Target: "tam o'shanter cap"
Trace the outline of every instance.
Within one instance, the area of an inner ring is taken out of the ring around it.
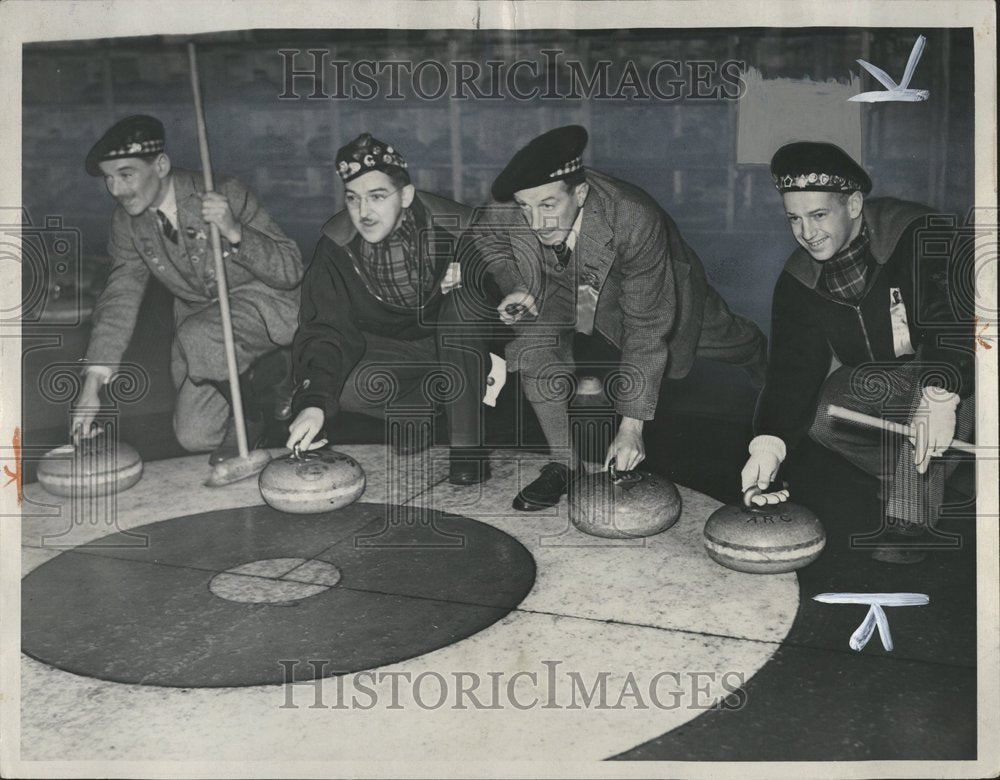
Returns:
[[[390,145],[376,139],[369,133],[364,133],[338,150],[336,157],[336,169],[339,176],[346,183],[363,174],[373,170],[384,171],[389,168],[407,169],[407,164],[401,155]]]
[[[554,129],[534,139],[516,153],[492,184],[491,192],[495,200],[502,202],[511,200],[515,192],[564,179],[583,168],[582,155],[588,141],[588,132],[580,125],[571,125]]]
[[[872,182],[866,171],[845,152],[834,144],[811,142],[795,142],[781,147],[773,156],[770,169],[773,181],[779,192],[813,191],[849,193],[859,191],[866,195],[872,188]]]
[[[135,115],[124,118],[111,127],[91,149],[86,158],[85,165],[87,173],[93,176],[103,175],[98,163],[111,160],[163,153],[165,146],[165,135],[162,123],[154,117],[143,115]]]

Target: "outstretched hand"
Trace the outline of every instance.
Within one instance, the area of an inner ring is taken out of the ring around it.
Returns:
[[[326,438],[314,442],[314,437],[322,430],[325,420],[325,415],[322,409],[315,407],[307,407],[300,412],[289,426],[289,436],[285,446],[292,451],[297,447],[301,450],[312,450],[321,448],[329,442]]]
[[[504,297],[497,308],[501,321],[508,326],[527,318],[533,318],[538,316],[538,310],[535,297],[526,291],[516,291]]]
[[[642,435],[643,421],[624,417],[618,431],[608,450],[604,463],[604,470],[608,469],[613,460],[618,471],[630,471],[636,468],[645,458],[645,453]]]

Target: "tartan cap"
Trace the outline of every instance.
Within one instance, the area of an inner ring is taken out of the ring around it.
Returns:
[[[502,202],[511,200],[515,192],[564,179],[583,168],[582,155],[588,141],[588,132],[580,125],[570,125],[551,130],[534,139],[516,153],[492,184],[491,192],[495,200]]]
[[[111,127],[91,149],[86,158],[85,165],[87,173],[93,176],[102,176],[99,163],[109,160],[158,154],[165,150],[165,135],[162,123],[154,117],[143,115],[132,115],[121,120]]]

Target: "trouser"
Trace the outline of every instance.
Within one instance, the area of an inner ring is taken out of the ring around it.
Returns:
[[[503,295],[491,277],[485,274],[468,280],[469,284],[448,296],[453,299],[443,320],[451,326],[451,339],[455,345],[447,356],[460,367],[460,373],[483,383],[489,370],[489,348],[500,349],[505,345],[508,358],[519,373],[522,388],[538,419],[550,448],[564,448],[570,446],[570,426],[568,404],[576,383],[574,376],[577,367],[573,349],[575,332],[576,304],[575,275],[568,268],[565,277],[547,277],[539,319],[510,326],[501,325],[496,308]],[[709,287],[697,351],[699,356],[744,367],[759,386],[766,364],[766,339],[752,321],[732,313],[718,294]],[[621,373],[606,382],[612,392],[629,393],[644,379],[634,377],[620,366],[620,345],[602,338],[609,361],[605,366],[593,367]],[[461,406],[471,428],[481,430],[482,406],[466,404]],[[486,385],[480,384],[475,390],[476,398],[482,397]]]
[[[946,479],[959,463],[954,452],[933,459],[924,475],[917,473],[914,463],[914,447],[907,438],[831,417],[827,412],[828,405],[835,404],[867,414],[909,424],[920,397],[922,367],[916,360],[899,367],[841,367],[832,372],[822,387],[816,416],[809,432],[811,438],[883,482],[882,493],[888,522],[902,529],[916,530],[934,527],[942,506]],[[956,439],[971,441],[975,420],[975,397],[974,393],[960,402],[956,412]]]
[[[433,335],[414,340],[400,340],[369,333],[365,334],[366,347],[363,357],[346,378],[340,397],[341,409],[382,419],[432,416],[436,405],[443,406],[448,424],[450,444],[472,446],[480,443],[482,418],[480,411],[486,369],[481,352],[458,340],[454,329],[439,327]],[[458,324],[453,292],[442,301],[439,322]]]
[[[177,392],[173,420],[174,433],[183,448],[195,452],[213,449],[222,443],[231,411],[229,402],[217,385],[228,381],[228,371],[222,332],[221,309],[216,301],[182,318],[178,325],[172,345],[171,374]],[[230,308],[238,373],[244,375],[259,358],[291,343],[291,332],[276,333],[268,325],[257,303],[240,296],[238,291],[230,296]]]

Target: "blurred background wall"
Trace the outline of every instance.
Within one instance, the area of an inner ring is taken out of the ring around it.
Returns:
[[[765,166],[735,164],[738,102],[727,61],[758,69],[765,79],[790,78],[846,83],[860,72],[856,57],[876,63],[899,79],[917,34],[929,39],[911,86],[931,90],[928,102],[864,104],[861,129],[865,162],[875,181],[874,195],[889,194],[960,212],[971,206],[973,171],[973,106],[972,39],[971,30],[803,29],[535,31],[251,31],[198,37],[200,64],[214,168],[248,183],[309,260],[323,221],[342,206],[341,187],[331,167],[336,148],[364,130],[396,145],[409,160],[417,186],[473,204],[487,201],[489,183],[512,153],[532,136],[558,125],[580,122],[592,132],[586,163],[644,187],[674,217],[687,240],[701,256],[712,281],[735,308],[768,327],[770,292],[792,241]],[[88,148],[113,121],[132,113],[150,113],[166,124],[169,153],[176,166],[199,168],[184,42],[160,37],[26,45],[23,63],[23,203],[35,225],[55,214],[67,225],[79,228],[87,279],[99,284],[112,201],[100,180],[85,175],[82,162]],[[323,51],[327,66],[321,92],[332,95],[350,88],[351,78],[339,85],[332,62],[436,60],[449,66],[450,88],[438,98],[439,71],[426,67],[416,91],[404,73],[393,91],[386,68],[374,99],[308,98],[317,82],[297,77],[288,95],[287,65],[307,71],[315,61],[307,50]],[[618,89],[630,60],[643,79],[654,62],[679,61],[681,69],[661,71],[659,84],[672,98],[640,97],[640,89]],[[478,62],[484,73],[479,86],[504,93],[500,98],[455,99],[454,62]],[[608,88],[589,97],[577,81],[577,98],[544,98],[552,78],[565,95],[571,59],[590,77],[605,68]],[[515,100],[502,80],[490,85],[488,61],[536,63],[519,69],[516,86],[523,93],[538,88],[534,100]],[[865,74],[862,89],[882,88]],[[692,85],[695,68],[706,80]]]
[[[240,31],[196,38],[215,171],[245,180],[310,260],[322,223],[342,207],[342,187],[332,168],[337,148],[365,130],[398,147],[409,161],[416,186],[475,205],[487,201],[490,183],[515,150],[532,137],[556,126],[580,122],[592,133],[585,163],[643,187],[670,213],[703,261],[709,277],[734,310],[751,317],[767,332],[773,283],[794,244],[765,164],[737,164],[740,68],[753,69],[764,79],[812,80],[819,90],[882,88],[855,63],[859,56],[900,78],[917,35],[925,35],[928,43],[910,86],[930,90],[930,100],[921,103],[835,104],[831,111],[854,111],[856,134],[848,148],[860,148],[875,182],[874,195],[889,194],[964,214],[971,204],[974,175],[972,30],[838,29],[740,29],[725,30],[495,31],[444,30]],[[26,441],[51,447],[64,442],[72,393],[58,388],[52,372],[61,365],[74,376],[89,339],[88,315],[107,269],[107,233],[113,203],[101,180],[86,175],[82,162],[90,146],[116,120],[134,113],[154,114],[164,122],[174,165],[199,168],[184,38],[147,37],[27,45],[23,52],[23,213],[14,215],[0,205],[4,225],[29,220],[22,244],[22,424]],[[165,435],[174,401],[168,366],[173,302],[156,282],[149,287],[126,360],[142,368],[145,386],[126,410],[136,428],[125,430],[134,442]],[[688,380],[670,384],[668,411],[747,424],[756,398],[741,371],[700,360]],[[483,73],[476,86],[458,84],[460,62],[475,63]],[[381,76],[367,82],[353,77],[366,60],[383,64]],[[288,70],[311,71],[318,57],[324,84],[302,76],[288,84]],[[426,64],[416,86],[396,63]],[[656,70],[659,95],[651,94],[647,78],[664,60],[678,64]],[[343,99],[354,88],[371,99]]]

